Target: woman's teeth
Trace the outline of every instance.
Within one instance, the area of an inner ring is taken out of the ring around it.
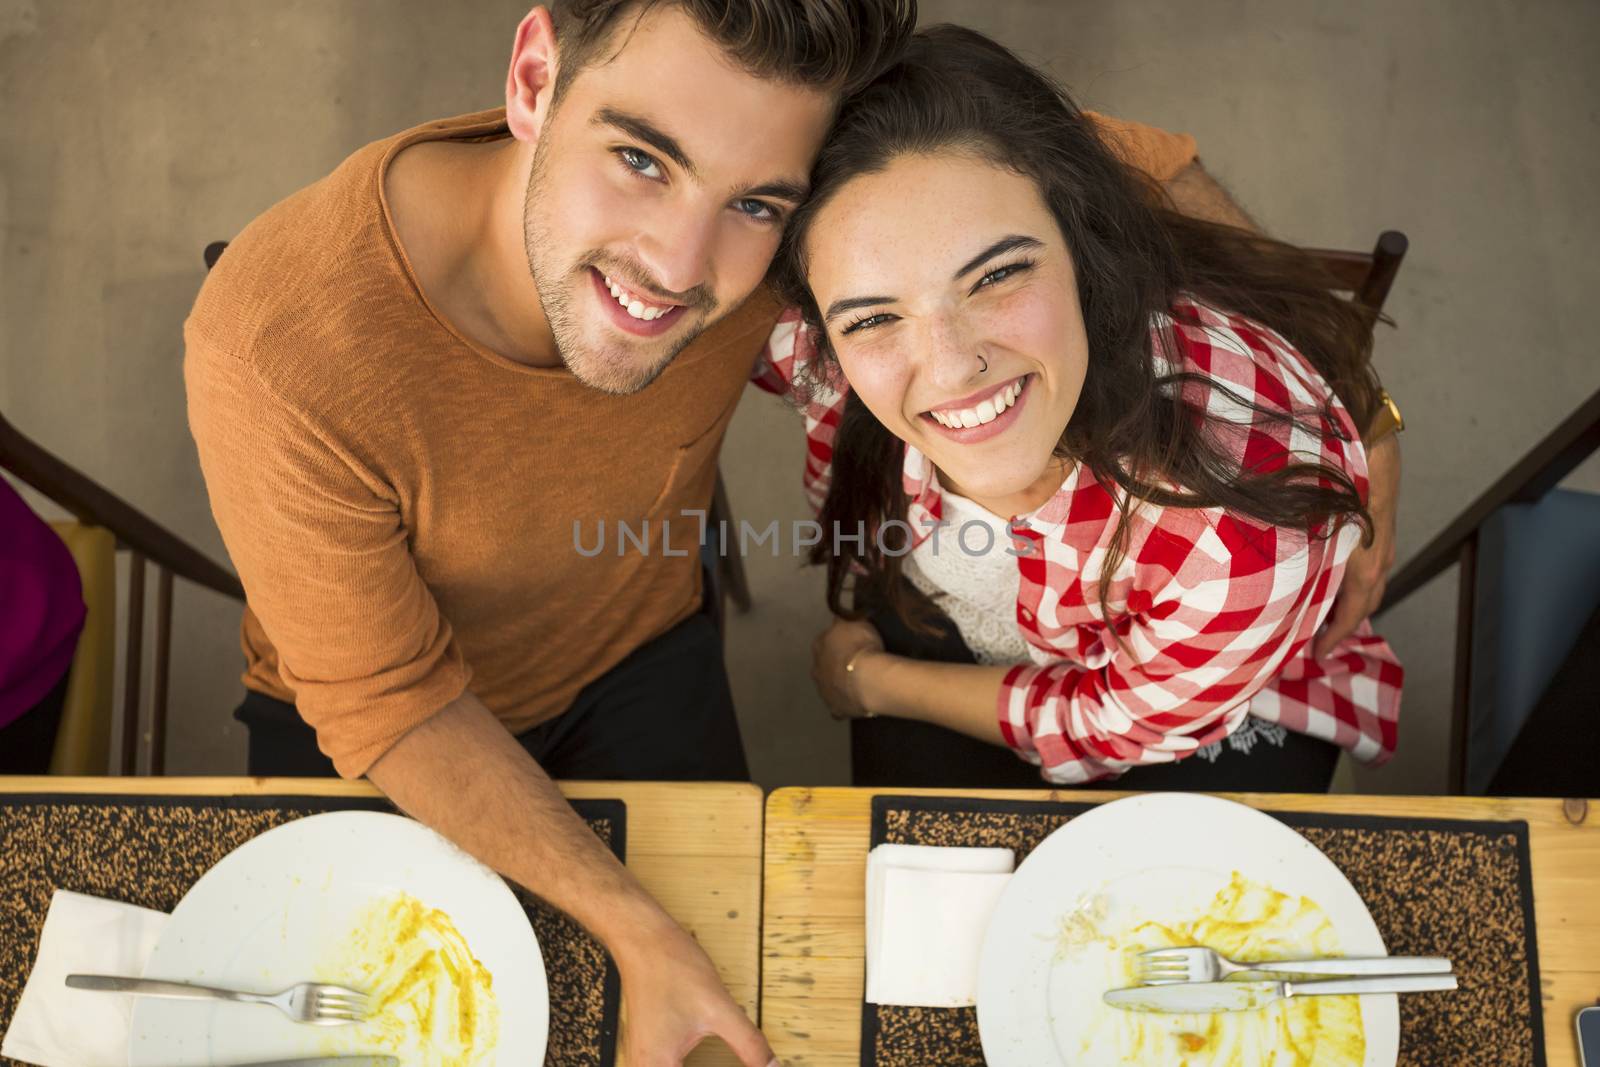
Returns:
[[[991,422],[1009,407],[1013,405],[1026,384],[1026,378],[1017,380],[973,408],[935,410],[928,413],[937,421],[948,428],[957,429],[974,427]]]
[[[670,311],[672,307],[659,307],[647,304],[615,283],[612,279],[603,275],[603,279],[611,295],[630,316],[645,321],[651,321],[664,315]]]

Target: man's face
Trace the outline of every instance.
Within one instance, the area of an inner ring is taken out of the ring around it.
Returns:
[[[569,369],[588,385],[617,395],[644,389],[701,331],[732,310],[763,280],[788,215],[805,195],[807,175],[832,117],[832,95],[759,78],[737,69],[682,11],[666,6],[624,23],[596,60],[571,81],[539,134],[524,211],[524,233],[530,269],[558,350]]]

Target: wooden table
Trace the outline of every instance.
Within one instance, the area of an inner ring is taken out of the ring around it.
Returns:
[[[864,883],[873,790],[792,788],[775,791],[767,802],[762,1001],[762,1025],[781,1061],[791,1067],[855,1067],[859,1064],[864,945]],[[1336,813],[1492,820],[1524,819],[1528,822],[1548,1062],[1554,1067],[1576,1065],[1574,1013],[1600,998],[1600,802],[1493,798],[1254,794],[1220,794],[1259,808]],[[1116,792],[1066,791],[958,792],[930,790],[885,790],[897,794],[983,795],[1030,800],[1105,801],[1129,794]]]
[[[737,1002],[754,1018],[759,990],[759,922],[761,897],[762,793],[754,785],[733,783],[638,783],[560,782],[561,791],[571,798],[617,798],[627,803],[626,864],[644,886],[705,948]],[[224,796],[258,795],[366,797],[380,795],[369,783],[326,779],[248,778],[81,778],[0,776],[0,804],[6,792],[62,792]],[[721,1044],[700,1049],[686,1062],[697,1067],[738,1064]],[[619,1052],[618,1067],[626,1064]]]

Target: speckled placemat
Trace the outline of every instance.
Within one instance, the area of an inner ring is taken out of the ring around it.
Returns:
[[[8,1026],[31,966],[52,893],[59,888],[170,912],[201,876],[232,850],[269,829],[308,815],[345,810],[396,811],[384,800],[363,798],[146,796],[66,794],[0,794],[0,1033]],[[573,921],[519,889],[515,890],[537,934],[548,977],[551,1025],[546,1063],[550,1067],[610,1067],[615,1062],[620,980],[606,951]],[[626,808],[621,800],[571,800],[571,804],[619,858],[625,854]],[[0,1057],[2,1067],[19,1067],[16,1061]]]
[[[1493,822],[1269,812],[1319,847],[1347,877],[1367,905],[1391,955],[1440,955],[1452,958],[1461,986],[1453,993],[1414,994],[1400,998],[1401,1067],[1448,1067],[1492,1064],[1496,1067],[1543,1067],[1545,1059],[1527,824],[1523,821]],[[1019,863],[1054,830],[1094,804],[884,795],[873,798],[871,842],[974,847],[1010,847]],[[976,1009],[907,1008],[863,1004],[862,1067],[983,1067]]]

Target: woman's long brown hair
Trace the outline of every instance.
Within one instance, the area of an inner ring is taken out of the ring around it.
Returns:
[[[813,194],[792,221],[773,271],[774,282],[814,329],[823,358],[815,375],[838,369],[805,278],[806,237],[818,211],[848,180],[883,170],[898,156],[952,151],[970,152],[1031,179],[1042,192],[1072,255],[1089,349],[1087,380],[1055,454],[1083,464],[1117,501],[1122,514],[1102,573],[1108,581],[1126,552],[1130,512],[1141,500],[1164,506],[1223,509],[1261,524],[1329,537],[1342,521],[1357,520],[1371,537],[1371,521],[1352,479],[1330,466],[1294,461],[1241,471],[1203,404],[1211,389],[1248,403],[1217,381],[1190,373],[1158,374],[1150,324],[1183,292],[1277,330],[1318,368],[1360,428],[1368,425],[1380,399],[1370,363],[1372,314],[1335,294],[1313,259],[1288,244],[1181,215],[1153,181],[1117,159],[1067,94],[1049,78],[988,37],[961,27],[939,26],[917,33],[903,60],[846,105],[813,173]],[[901,577],[905,549],[903,519],[908,505],[901,479],[904,445],[851,393],[834,439],[832,483],[820,516],[824,529],[867,530],[870,535],[842,554],[825,537],[810,559],[828,566],[828,604],[841,617],[860,618],[862,603],[887,604],[915,625],[926,625],[927,605]],[[1318,434],[1339,433],[1340,422],[1327,411],[1276,412],[1255,408],[1258,417],[1292,420]],[[1169,366],[1181,366],[1174,337],[1165,336]],[[856,604],[845,603],[851,573],[858,575]],[[1105,580],[1099,589],[1102,615],[1108,611]]]

